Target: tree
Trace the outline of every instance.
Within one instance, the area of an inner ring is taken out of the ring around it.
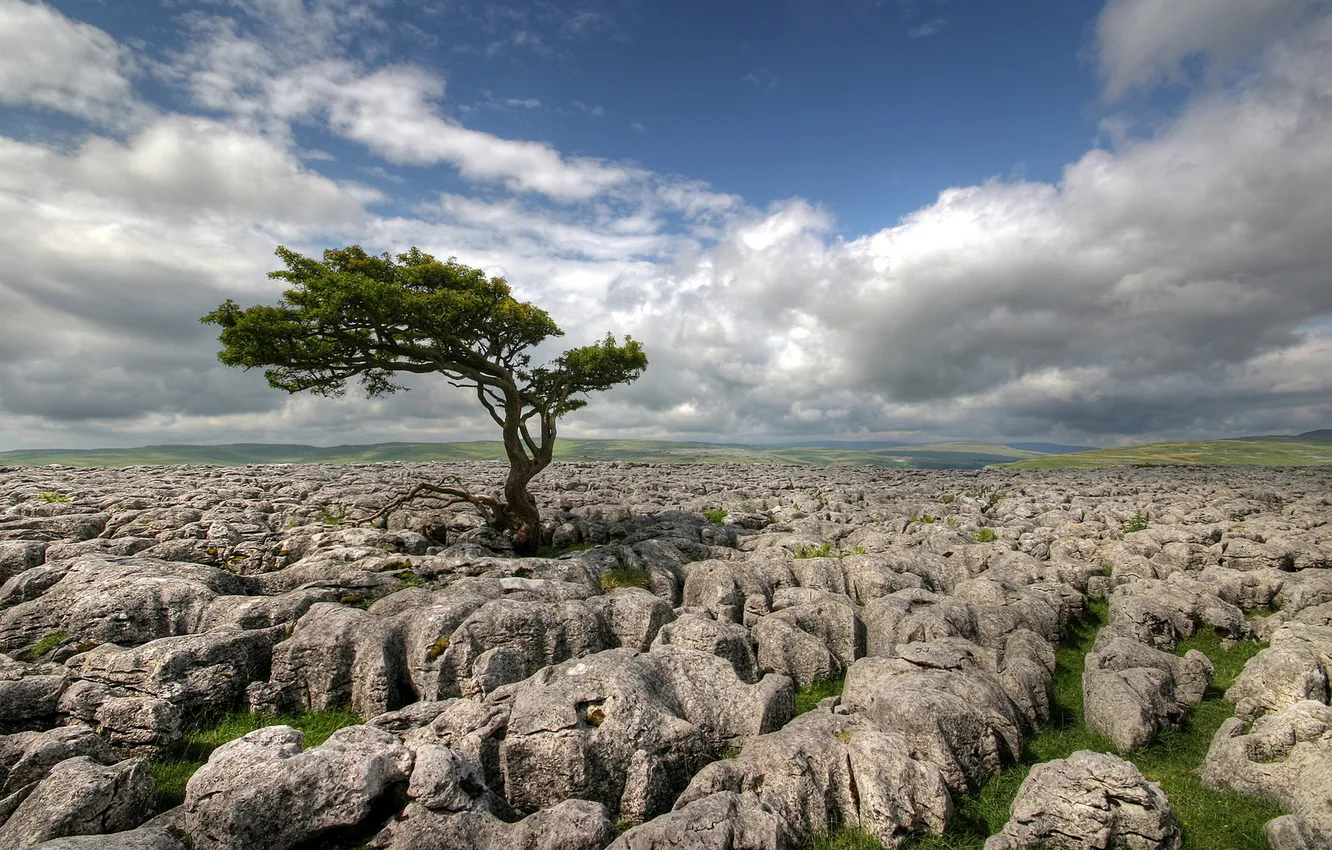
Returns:
[[[280,246],[276,252],[287,268],[269,274],[290,284],[277,306],[240,307],[230,299],[200,321],[221,326],[219,360],[230,367],[263,368],[270,386],[287,391],[341,397],[349,379],[357,378],[369,398],[406,389],[393,381],[397,373],[440,373],[455,386],[469,388],[502,431],[509,467],[502,500],[432,483],[419,484],[404,500],[424,491],[475,505],[492,525],[509,533],[517,554],[532,554],[540,545],[540,511],[526,488],[533,477],[551,462],[559,417],[586,405],[585,395],[638,379],[648,362],[640,344],[628,336],[621,345],[609,334],[599,343],[568,350],[546,365],[532,366],[529,350],[548,338],[564,335],[545,310],[514,298],[505,280],[450,260],[442,262],[415,248],[396,256],[368,254],[356,245],[325,251],[321,262]]]

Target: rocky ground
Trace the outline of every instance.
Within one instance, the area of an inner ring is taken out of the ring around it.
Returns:
[[[1271,800],[1287,813],[1266,825],[1273,848],[1327,847],[1332,839],[1332,470],[1227,468],[940,472],[713,465],[565,464],[546,470],[534,489],[545,509],[548,558],[516,558],[468,511],[415,505],[389,515],[386,529],[354,525],[415,481],[454,475],[479,490],[497,486],[505,467],[482,463],[95,469],[0,468],[0,848],[305,850],[362,847],[384,850],[790,849],[852,827],[890,847],[950,829],[960,802],[1024,753],[1024,742],[1050,723],[1057,645],[1095,599],[1108,598],[1108,623],[1095,638],[1081,682],[1086,725],[1128,755],[1184,724],[1215,673],[1207,654],[1173,650],[1199,629],[1265,643],[1228,690],[1235,716],[1220,726],[1200,771],[1205,784]],[[1033,767],[988,847],[1180,847],[1184,838],[1166,793],[1121,755],[1083,751]],[[273,716],[348,709],[362,720],[310,748],[290,725],[265,726],[219,747],[187,782],[183,804],[163,810],[154,770],[181,754],[183,730],[238,708]],[[795,694],[836,682],[842,690],[797,717]]]

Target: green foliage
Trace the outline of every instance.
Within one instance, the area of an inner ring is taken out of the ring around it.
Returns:
[[[186,784],[195,771],[207,761],[213,750],[225,743],[261,728],[276,725],[288,725],[303,732],[303,746],[307,749],[321,744],[338,729],[361,723],[361,719],[347,711],[325,711],[286,715],[265,715],[242,712],[202,715],[188,721],[183,730],[184,741],[180,750],[169,757],[157,759],[150,763],[150,772],[156,784],[159,812],[183,803]]]
[[[230,299],[200,320],[222,327],[220,361],[232,367],[263,368],[270,385],[281,390],[336,396],[344,393],[347,380],[358,379],[368,396],[380,396],[405,388],[393,381],[396,373],[442,373],[453,381],[501,389],[522,406],[555,418],[586,405],[581,395],[637,379],[648,363],[639,343],[628,337],[622,346],[609,335],[601,342],[565,351],[548,366],[532,366],[528,350],[547,339],[564,334],[545,310],[514,298],[506,281],[450,259],[442,262],[416,248],[397,255],[370,255],[356,245],[325,251],[320,261],[279,246],[276,252],[286,267],[269,275],[290,284],[278,305],[242,308]]]
[[[961,527],[962,523],[957,519],[952,517],[946,518],[946,523],[948,527],[956,529]]]
[[[621,566],[600,575],[600,584],[604,592],[609,592],[616,588],[626,587],[649,588],[649,576],[644,570],[635,567]]]
[[[883,846],[872,833],[862,828],[846,826],[827,834],[821,834],[813,836],[804,844],[802,850],[883,850]]]
[[[795,559],[803,559],[827,557],[833,556],[833,545],[829,542],[825,542],[816,547],[803,544],[799,544],[794,554]]]
[[[796,715],[802,714],[811,710],[823,699],[834,696],[840,696],[844,687],[845,679],[816,682],[807,687],[798,689],[795,695]]]
[[[357,594],[348,594],[340,597],[339,602],[345,606],[368,610],[372,603],[368,600]]]
[[[409,569],[398,575],[398,579],[402,584],[404,588],[421,587],[424,583],[424,579],[413,571]]]
[[[69,636],[66,631],[57,631],[46,635],[30,646],[15,654],[17,660],[28,662],[35,662],[55,649],[65,642]]]
[[[68,503],[72,501],[70,497],[63,495],[56,491],[48,491],[37,494],[37,500],[46,503]]]
[[[1148,527],[1148,514],[1143,510],[1138,510],[1132,518],[1123,524],[1123,532],[1130,533],[1146,530]]]
[[[831,542],[825,542],[817,546],[799,544],[794,553],[794,559],[805,559],[830,557],[843,558],[853,555],[866,554],[866,547],[857,545],[850,550],[836,550]]]
[[[949,505],[956,503],[956,496],[950,493],[941,495],[939,498],[940,504]]]
[[[909,518],[909,522],[915,523],[918,522],[924,524],[932,524],[936,522],[937,518],[929,514],[921,515],[912,514]]]
[[[726,509],[719,508],[713,510],[705,511],[703,515],[712,523],[718,525],[722,525],[725,519],[729,515]]]
[[[972,535],[974,540],[981,543],[993,542],[997,539],[997,535],[993,529],[987,526],[982,526]]]

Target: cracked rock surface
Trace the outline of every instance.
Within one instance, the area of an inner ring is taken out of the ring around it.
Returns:
[[[1200,629],[1270,641],[1229,690],[1238,715],[1218,731],[1203,771],[1206,782],[1274,800],[1291,813],[1268,823],[1273,848],[1327,846],[1332,766],[1332,470],[1236,468],[938,471],[722,465],[554,464],[533,483],[548,551],[523,559],[464,507],[409,503],[376,528],[355,524],[416,483],[454,475],[478,492],[500,487],[504,463],[0,469],[0,848],[59,850],[351,850],[604,850],[792,850],[837,826],[857,826],[893,849],[914,834],[947,832],[960,799],[1018,758],[1033,732],[1051,720],[1055,647],[1094,596],[1109,599],[1109,621],[1087,659],[1083,683],[1087,722],[1127,752],[1178,726],[1214,675],[1207,657],[1175,648]],[[991,850],[1022,847],[1177,848],[1181,836],[1162,791],[1119,757],[1081,752],[1033,768]],[[349,709],[363,720],[308,748],[296,729],[271,725],[219,747],[187,783],[184,806],[159,813],[147,760],[177,758],[188,724],[225,711],[294,712]],[[841,693],[796,716],[796,690],[845,679]]]

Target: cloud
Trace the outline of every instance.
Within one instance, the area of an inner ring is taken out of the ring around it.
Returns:
[[[926,38],[938,34],[948,24],[948,20],[943,18],[935,18],[926,22],[908,28],[907,33],[909,37],[913,39]]]
[[[1249,54],[1251,50],[1290,28],[1291,24],[1314,11],[1325,12],[1329,7],[1327,0],[1247,0],[1217,3],[1212,0],[1109,0],[1097,19],[1094,52],[1104,82],[1106,98],[1113,102],[1135,87],[1163,81],[1179,81],[1184,78],[1183,63],[1192,57],[1204,57],[1223,66]]]
[[[538,193],[563,202],[583,200],[647,175],[642,170],[589,157],[565,157],[547,143],[508,139],[467,128],[442,114],[437,104],[446,96],[443,77],[415,65],[392,65],[371,69],[334,51],[326,55],[293,54],[286,44],[270,44],[257,36],[242,32],[238,23],[227,18],[196,21],[197,39],[190,49],[159,69],[161,75],[185,84],[201,107],[228,112],[244,124],[274,135],[290,134],[293,122],[326,121],[328,129],[396,165],[453,165],[465,181],[500,184],[511,191]],[[504,106],[539,107],[539,100],[502,100]],[[336,40],[326,34],[319,41]]]
[[[288,56],[232,21],[194,20],[199,41],[156,73],[188,91],[201,115],[151,114],[120,136],[98,130],[71,149],[0,139],[0,446],[285,439],[323,443],[493,437],[473,400],[437,381],[415,380],[413,392],[384,400],[287,398],[251,374],[216,364],[216,331],[196,319],[224,299],[272,303],[281,286],[265,277],[277,242],[308,252],[356,241],[375,251],[418,246],[507,277],[520,295],[548,308],[569,335],[541,349],[544,356],[614,331],[644,340],[652,365],[641,381],[608,394],[564,423],[565,435],[747,439],[839,434],[1051,438],[1071,442],[1308,430],[1332,420],[1332,246],[1327,223],[1332,220],[1332,20],[1306,11],[1223,81],[1192,93],[1179,114],[1145,138],[1126,135],[1069,163],[1056,183],[1010,177],[943,189],[934,202],[863,237],[841,238],[831,211],[808,199],[785,199],[759,210],[704,183],[627,164],[569,156],[544,143],[504,139],[463,127],[446,114],[445,78],[426,69],[351,56],[343,32],[332,24],[308,37],[322,51]],[[305,130],[339,135],[393,165],[446,165],[484,188],[422,195],[420,182],[401,198],[320,174],[389,174],[371,158],[318,158],[295,143]]]
[[[1332,317],[1326,269],[1332,266],[1332,199],[1324,189],[1332,178],[1332,67],[1322,60],[1332,46],[1332,21],[1324,20],[1266,52],[1259,72],[1234,88],[1197,97],[1160,136],[1092,152],[1067,167],[1059,184],[1001,180],[943,191],[936,202],[886,229],[848,242],[834,239],[828,214],[800,201],[732,221],[723,238],[690,268],[646,282],[629,302],[654,305],[642,315],[622,314],[667,362],[625,394],[672,422],[673,401],[687,400],[690,426],[709,433],[788,434],[821,430],[892,431],[907,427],[957,434],[1022,434],[1044,429],[1105,439],[1122,435],[1211,433],[1249,426],[1280,430],[1332,416],[1328,331],[1310,327],[1311,317]]]
[[[48,5],[17,0],[0,0],[0,104],[47,108],[94,120],[105,120],[126,114],[132,105],[131,85],[124,73],[125,62],[118,44],[105,32],[89,25],[72,21]]]

